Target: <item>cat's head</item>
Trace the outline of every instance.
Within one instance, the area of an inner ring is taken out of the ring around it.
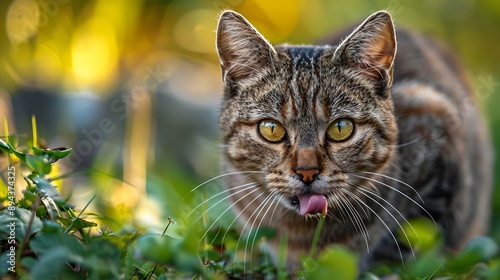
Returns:
[[[273,47],[251,24],[238,13],[227,11],[221,15],[217,32],[217,49],[221,64],[225,89],[220,124],[223,134],[226,171],[262,171],[261,186],[278,197],[283,206],[302,215],[320,213],[326,214],[327,208],[333,208],[340,195],[349,198],[350,194],[356,195],[358,184],[364,184],[362,172],[380,173],[391,161],[397,137],[397,131],[390,91],[396,46],[395,33],[390,15],[386,12],[379,12],[372,15],[338,46],[283,46]]]

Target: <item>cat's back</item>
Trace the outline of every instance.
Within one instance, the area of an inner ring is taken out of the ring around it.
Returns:
[[[466,72],[451,48],[440,41],[436,39],[402,29],[396,31],[397,44],[398,48],[395,60],[394,83],[412,81],[416,83],[421,83],[434,88],[442,94],[448,96],[457,106],[465,98],[472,97],[471,87]]]
[[[479,101],[470,83],[467,71],[451,48],[439,40],[400,29],[397,33],[398,48],[394,68],[394,82],[392,91],[399,132],[399,152],[404,169],[402,177],[416,186],[423,195],[430,213],[443,225],[448,245],[453,248],[457,248],[474,236],[485,234],[489,226],[490,212],[490,200],[492,181],[492,147],[488,131],[481,114]]]

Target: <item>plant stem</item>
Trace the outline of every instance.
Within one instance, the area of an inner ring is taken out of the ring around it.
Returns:
[[[99,190],[97,190],[95,194],[93,196],[87,203],[82,210],[76,217],[72,219],[72,223],[68,226],[64,232],[64,234],[68,234],[68,233],[71,229],[73,227],[74,223],[82,214],[90,204],[96,197]]]
[[[26,231],[22,241],[21,245],[18,250],[18,255],[21,256],[23,251],[25,247],[28,242],[30,235],[30,233],[34,219],[36,216],[36,212],[39,206],[40,206],[41,200],[38,196],[35,202],[32,207],[32,211],[30,219],[28,223]],[[16,262],[20,262],[21,258],[20,256],[19,259],[18,257]],[[16,264],[17,267],[21,267],[19,263]]]
[[[173,221],[171,217],[166,218],[168,219],[168,223],[165,228],[161,235],[163,237],[166,233],[166,232],[168,229],[170,225]]]
[[[159,264],[155,263],[151,270],[148,273],[144,279],[151,279],[151,277],[153,277],[154,272]],[[163,237],[166,233],[170,225],[173,221],[171,217],[168,217],[168,222],[164,230],[161,235]]]
[[[32,142],[33,140],[32,146],[34,147],[38,147],[37,140],[37,131],[36,120],[35,115],[32,115],[31,119],[32,125]]]
[[[319,239],[319,236],[325,220],[325,216],[321,216],[315,231],[311,248],[309,257],[312,258],[313,258],[315,253],[316,253],[317,244]]]

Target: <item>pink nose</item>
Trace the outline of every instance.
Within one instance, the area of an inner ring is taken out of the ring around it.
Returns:
[[[307,184],[309,184],[313,182],[315,175],[319,173],[319,170],[315,169],[300,169],[296,170],[296,173],[302,176],[302,181]]]

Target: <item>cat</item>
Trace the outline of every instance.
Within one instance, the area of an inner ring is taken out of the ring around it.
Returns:
[[[301,257],[310,251],[314,233],[322,215],[325,219],[317,244],[319,251],[332,244],[342,244],[361,256],[360,266],[365,267],[382,260],[404,260],[411,256],[412,248],[403,243],[398,233],[409,220],[422,217],[434,222],[444,235],[446,248],[456,251],[472,237],[485,234],[489,226],[492,177],[492,149],[487,129],[478,109],[464,70],[447,48],[425,37],[395,28],[389,11],[380,11],[371,15],[350,33],[337,34],[318,45],[289,45],[273,46],[241,15],[233,11],[225,11],[220,16],[216,36],[216,46],[222,70],[224,89],[220,120],[223,144],[222,175],[233,209],[246,228],[271,227],[275,232],[275,238],[267,241],[271,255],[276,259],[280,242],[286,242],[287,269],[293,271],[301,267]]]

